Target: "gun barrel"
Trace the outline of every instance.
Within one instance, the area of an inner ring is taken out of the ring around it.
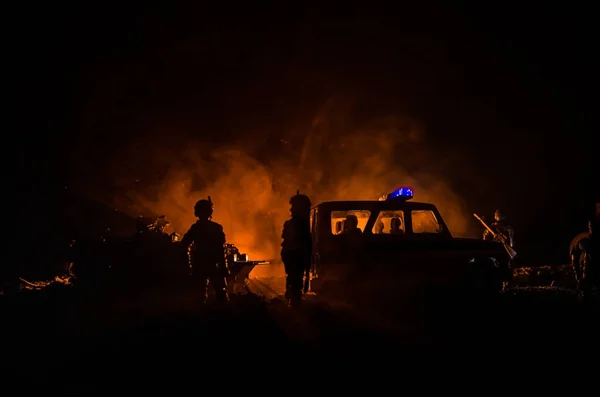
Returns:
[[[486,223],[483,219],[476,214],[474,212],[474,217],[479,220],[482,225],[494,236],[496,236],[496,234]]]

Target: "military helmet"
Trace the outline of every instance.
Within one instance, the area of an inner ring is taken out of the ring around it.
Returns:
[[[213,210],[213,204],[209,195],[208,199],[202,199],[196,202],[194,209],[195,216],[199,218],[208,218],[212,216]]]
[[[292,211],[310,211],[310,209],[312,205],[310,200],[308,196],[299,193],[299,189],[296,194],[292,197],[291,197],[289,202],[291,206]]]

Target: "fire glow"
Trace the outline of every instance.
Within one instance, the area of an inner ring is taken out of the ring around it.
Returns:
[[[432,162],[423,163],[422,171],[413,164],[409,173],[398,161],[404,150],[410,150],[414,157],[415,145],[419,144],[424,153],[429,150],[421,142],[421,132],[417,124],[406,118],[394,116],[374,121],[372,125],[352,131],[332,133],[342,128],[326,121],[338,119],[320,111],[305,135],[300,146],[286,151],[289,139],[285,139],[279,152],[270,151],[269,157],[252,154],[257,151],[241,145],[208,149],[193,142],[182,142],[179,150],[172,150],[173,158],[163,159],[168,168],[161,182],[148,188],[128,192],[129,199],[136,204],[135,210],[145,210],[166,215],[174,231],[183,235],[196,220],[193,213],[193,206],[197,200],[211,196],[214,206],[213,220],[223,226],[228,241],[255,260],[277,261],[280,256],[281,230],[283,224],[289,217],[289,198],[299,189],[310,197],[313,203],[332,200],[377,200],[382,193],[399,186],[410,186],[418,195],[418,201],[429,202],[437,206],[455,237],[473,236],[477,233],[469,229],[472,225],[470,214],[463,206],[462,198],[453,191],[445,180],[429,171]],[[430,160],[436,158],[424,156]]]

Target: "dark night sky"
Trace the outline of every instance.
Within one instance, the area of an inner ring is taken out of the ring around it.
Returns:
[[[281,5],[276,9],[225,6],[132,8],[87,5],[37,9],[35,14],[16,16],[13,55],[16,113],[18,181],[27,205],[51,196],[52,186],[101,170],[93,169],[99,157],[121,143],[139,121],[171,125],[180,135],[206,124],[219,135],[204,139],[229,139],[235,128],[245,124],[258,128],[282,122],[277,113],[289,116],[292,108],[301,116],[310,114],[330,94],[348,90],[370,98],[367,105],[384,113],[398,109],[426,123],[429,140],[451,152],[455,146],[468,151],[474,169],[497,188],[497,195],[488,190],[470,201],[474,211],[487,212],[498,206],[504,207],[523,235],[541,234],[537,247],[562,245],[584,226],[598,198],[598,184],[591,178],[593,134],[598,132],[591,113],[597,86],[597,64],[593,59],[592,13],[587,9],[510,6],[508,2],[478,8],[451,1],[445,6],[400,5],[369,9],[345,6],[326,9]],[[470,182],[455,176],[457,187]]]

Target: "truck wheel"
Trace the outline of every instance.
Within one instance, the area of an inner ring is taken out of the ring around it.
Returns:
[[[503,282],[499,275],[498,269],[491,258],[479,258],[471,262],[466,275],[465,286],[470,295],[474,295],[478,298],[487,297],[491,297],[499,295],[502,291],[504,287]]]

